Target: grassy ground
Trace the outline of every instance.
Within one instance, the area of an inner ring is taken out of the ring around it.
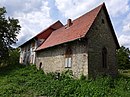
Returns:
[[[16,66],[12,66],[0,68],[0,97],[37,97],[41,96],[56,97],[130,97],[130,78],[121,76],[114,79],[107,77],[98,78],[95,80],[83,80],[84,77],[81,79],[76,80],[71,78],[69,75],[63,74],[61,75],[59,79],[56,79],[54,73],[50,73],[46,75],[43,71],[39,71],[34,67],[36,66],[24,66],[18,65]]]

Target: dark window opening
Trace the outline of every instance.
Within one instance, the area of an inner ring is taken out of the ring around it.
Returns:
[[[70,47],[68,47],[65,53],[65,57],[71,57],[72,53],[72,51]]]
[[[42,62],[40,62],[39,68],[40,70],[42,66]]]
[[[30,46],[26,49],[28,49],[29,52],[30,50]]]
[[[102,66],[103,68],[107,68],[107,49],[104,47],[102,50]]]
[[[105,22],[103,18],[102,21],[103,25]]]

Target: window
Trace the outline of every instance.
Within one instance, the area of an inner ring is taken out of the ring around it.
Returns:
[[[103,20],[102,18],[102,23],[105,24],[104,18]]]
[[[20,51],[25,52],[25,48],[24,47],[20,49],[22,50]]]
[[[35,42],[33,42],[32,45],[32,49],[36,48],[35,47]]]
[[[102,50],[102,66],[103,68],[107,68],[107,49],[104,47]]]
[[[23,60],[21,56],[20,61],[20,63],[23,63]]]
[[[33,63],[34,55],[32,55],[31,58],[31,63]]]
[[[25,46],[25,49],[24,47],[26,53],[27,49]]]
[[[28,51],[30,51],[30,45],[27,47]]]
[[[65,58],[65,67],[72,67],[71,64],[72,66],[72,61],[71,63],[72,59],[70,56],[69,58]]]
[[[72,67],[72,51],[70,47],[68,47],[65,53],[65,67]]]
[[[42,62],[40,62],[39,67],[39,71],[42,67]]]

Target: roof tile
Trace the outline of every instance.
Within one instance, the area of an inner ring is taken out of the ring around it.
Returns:
[[[64,26],[52,32],[51,34],[41,46],[37,48],[37,51],[40,50],[51,47],[57,45],[71,41],[84,37],[85,37],[86,33],[87,33],[91,26],[98,14],[104,4],[103,2],[103,4],[99,6],[87,13],[78,18],[73,21],[72,20],[72,25],[69,27]]]

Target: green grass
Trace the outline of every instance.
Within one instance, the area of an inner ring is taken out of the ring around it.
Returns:
[[[44,72],[40,70],[39,71],[34,67],[36,66],[24,66],[18,65],[16,66],[11,66],[0,68],[0,97],[36,97],[40,96],[57,97],[130,97],[130,78],[125,76],[126,77],[121,76],[114,79],[113,79],[109,77],[100,77],[95,80],[89,79],[90,80],[77,79],[77,80],[72,78],[68,75],[64,74],[61,75],[59,79],[56,79],[54,73],[44,74]]]

